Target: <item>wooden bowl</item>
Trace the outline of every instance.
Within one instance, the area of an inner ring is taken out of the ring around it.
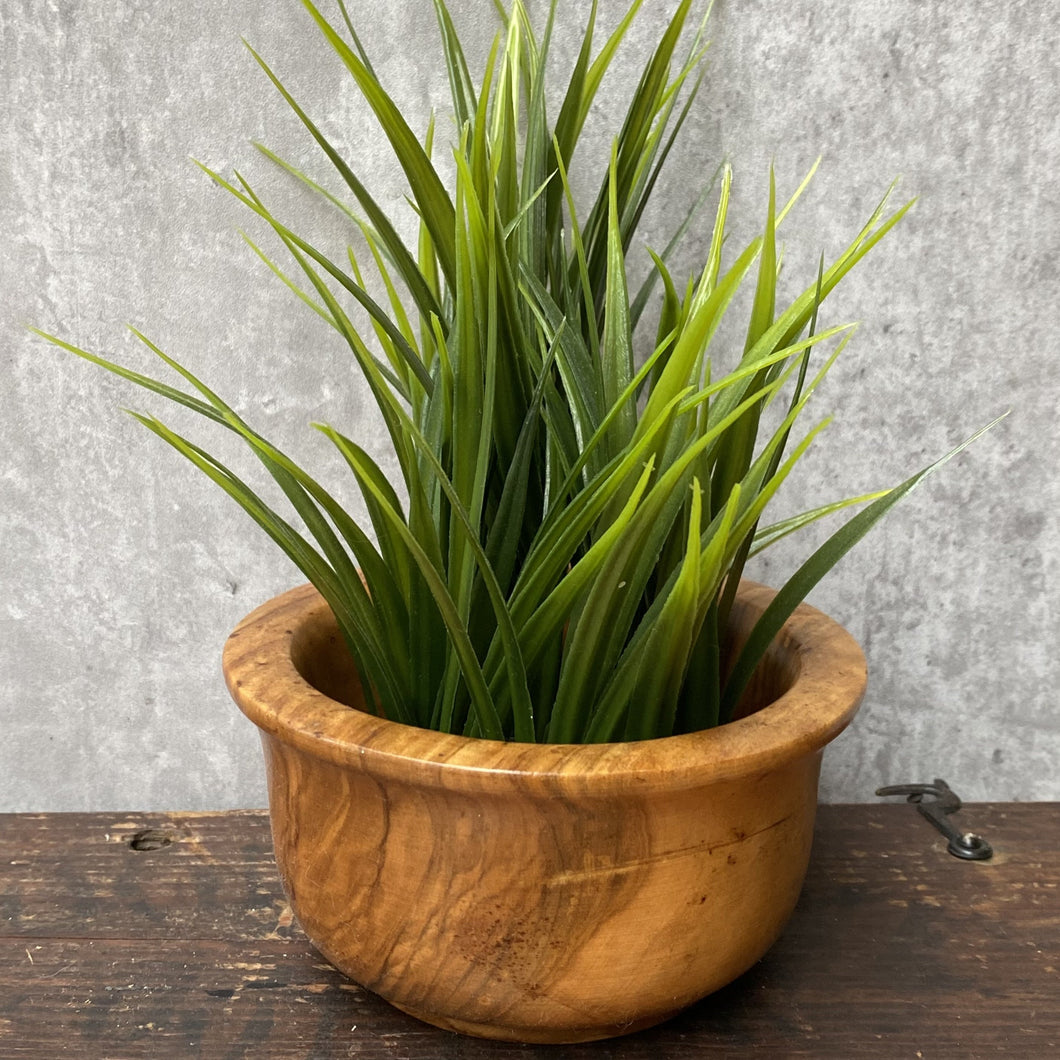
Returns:
[[[231,695],[263,733],[276,859],[294,912],[314,946],[343,973],[408,1013],[437,1026],[479,1036],[525,1042],[578,1042],[628,1033],[658,1023],[740,975],[761,957],[779,934],[796,903],[810,855],[822,748],[844,728],[858,707],[866,681],[864,655],[849,633],[806,604],[791,617],[760,667],[739,720],[713,730],[655,740],[599,745],[519,744],[470,739],[396,724],[360,711],[359,681],[329,608],[309,585],[276,597],[243,620],[225,645],[224,669]],[[734,609],[732,634],[739,640],[774,595],[770,589],[744,582]]]

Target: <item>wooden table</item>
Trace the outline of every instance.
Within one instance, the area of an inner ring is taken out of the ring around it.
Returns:
[[[666,1025],[623,1039],[581,1046],[527,1047],[478,1041],[442,1032],[408,1018],[334,972],[306,943],[280,891],[271,857],[267,816],[260,812],[209,814],[80,814],[0,815],[0,1057],[157,1058],[368,1058],[372,1060],[495,1060],[499,1058],[688,1058],[733,1056],[974,1060],[979,1057],[1060,1058],[1060,804],[969,804],[952,821],[986,836],[997,852],[990,862],[966,862],[947,854],[944,840],[908,804],[821,807],[813,864],[797,913],[773,951],[744,977]]]

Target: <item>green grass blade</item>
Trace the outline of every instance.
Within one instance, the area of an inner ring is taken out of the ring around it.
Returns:
[[[886,495],[891,490],[881,490],[845,499],[814,508],[757,530],[754,536],[754,543],[749,555],[753,557],[777,542],[815,522],[850,507],[859,506],[878,499]]]
[[[117,376],[164,397],[226,427],[230,427],[222,415],[208,404],[178,389],[76,346],[56,336],[35,327],[29,327],[28,330],[56,346],[106,370]]]
[[[667,263],[673,252],[681,241],[713,191],[718,175],[727,172],[727,167],[720,165],[716,170],[710,181],[702,190],[687,211],[681,223],[674,232],[662,252],[657,255],[649,251],[654,260]],[[631,317],[635,330],[660,277],[660,273],[657,268],[649,271],[639,289],[631,308]],[[720,261],[720,242],[719,244],[719,263]]]
[[[581,319],[588,348],[594,358],[599,359],[600,341],[591,281],[588,270],[588,264],[574,196],[569,183],[567,169],[560,156],[558,142],[554,136],[553,141],[561,187],[567,208],[573,255],[573,260],[568,264],[563,262],[561,253],[561,267],[555,270],[554,289],[561,283],[565,284],[571,304],[564,307],[573,320]],[[573,292],[580,291],[581,299],[579,311],[575,313]]]
[[[498,507],[488,534],[486,552],[500,585],[507,592],[517,568],[517,559],[521,538],[525,537],[525,521],[529,513],[528,509],[537,442],[541,429],[543,397],[555,362],[556,342],[551,346],[533,393],[517,442],[513,459],[506,475]],[[534,512],[535,521],[540,518],[540,512]]]
[[[689,653],[695,631],[700,589],[700,544],[702,509],[702,497],[698,480],[694,480],[686,552],[677,578],[657,621],[646,639],[631,699],[636,709],[627,711],[626,740],[647,739],[670,734],[673,730],[679,696],[688,664]]]
[[[454,248],[455,208],[428,157],[398,108],[363,62],[336,32],[311,0],[302,0],[304,6],[354,79],[366,101],[375,113],[406,175],[422,217],[430,231],[442,271],[451,285],[455,279],[455,252]]]
[[[375,77],[375,72],[368,56],[362,44],[349,15],[345,0],[337,0],[342,16],[343,20],[361,60],[371,75]]]
[[[458,128],[470,122],[477,109],[476,95],[459,37],[452,22],[450,14],[444,0],[434,0],[434,4],[450,83],[451,94]]]
[[[618,410],[607,439],[609,456],[622,450],[633,436],[636,426],[636,409],[630,401],[618,403],[620,398],[627,390],[634,373],[632,334],[624,258],[618,211],[616,180],[617,154],[613,145],[611,158],[606,292],[604,306],[604,329],[601,353],[604,407]]]
[[[374,490],[371,476],[365,475],[364,480],[369,489],[374,491],[381,508],[404,543],[426,582],[447,630],[453,650],[459,660],[461,671],[473,703],[480,728],[485,738],[499,740],[505,738],[502,727],[465,626],[461,619],[456,605],[443,578],[399,513],[391,508],[383,492]],[[359,461],[358,453],[345,444],[344,438],[332,429],[321,426],[323,433],[335,444],[352,468],[357,469]]]
[[[600,697],[596,712],[586,733],[586,742],[597,743],[618,739],[621,735],[626,701],[647,647],[646,642],[656,624],[680,571],[675,570],[649,607],[612,673],[606,688]],[[700,558],[700,608],[713,592],[717,583],[713,576],[720,577],[707,553],[724,551],[739,498],[738,486],[724,511],[701,534],[700,547],[705,549]],[[719,691],[715,689],[713,706],[698,700],[695,704],[697,719],[705,715],[709,720],[700,724],[687,718],[680,731],[693,731],[716,723]],[[689,668],[695,676],[696,668],[703,667],[704,675],[716,685],[718,681],[717,664],[718,654],[716,641],[707,645],[713,652],[707,661],[696,655],[689,660]],[[683,694],[698,693],[700,686],[694,684],[690,689],[687,678]]]
[[[321,548],[336,577],[338,587],[353,609],[356,621],[368,622],[373,600],[385,619],[382,625],[388,642],[402,701],[408,699],[408,688],[401,683],[400,676],[409,670],[407,645],[395,634],[406,626],[404,603],[390,572],[396,568],[383,562],[371,542],[333,497],[282,452],[256,432],[226,403],[189,370],[167,354],[134,327],[131,331],[144,345],[202,394],[228,427],[240,435],[276,482]],[[320,509],[332,520],[359,564],[371,592],[371,600],[362,583],[360,575]]]
[[[723,721],[729,719],[768,646],[795,609],[813,588],[838,562],[887,512],[919,486],[923,481],[1001,421],[1004,415],[991,422],[936,461],[907,479],[851,518],[807,559],[777,594],[760,618],[730,672],[723,694],[721,715]]]
[[[245,190],[241,190],[201,163],[195,163],[216,182],[269,224],[289,249],[295,248],[320,266],[362,305],[371,317],[383,327],[410,368],[415,373],[420,384],[429,394],[433,381],[423,362],[409,346],[401,332],[388,315],[361,286],[356,283],[338,266],[320,251],[279,221],[256,197],[247,184],[243,182]]]
[[[322,594],[334,612],[351,650],[368,680],[362,682],[369,704],[377,692],[381,695],[380,705],[386,716],[409,724],[414,723],[404,710],[404,706],[387,653],[382,648],[382,638],[370,614],[356,614],[350,610],[350,599],[342,590],[334,573],[319,554],[285,521],[260,500],[257,495],[226,467],[203,450],[169,429],[155,418],[133,413],[135,418],[167,442],[232,497],[288,556]]]
[[[411,295],[424,316],[441,313],[434,293],[429,287],[416,263],[387,215],[379,206],[345,160],[296,101],[265,61],[245,40],[246,47],[290,107],[323,151],[363,208],[370,224],[376,232],[407,286]],[[353,215],[340,201],[303,173],[260,143],[254,145],[275,163],[326,198],[354,220]]]
[[[240,234],[244,241],[255,254],[278,279],[300,300],[332,327],[336,329],[336,324],[327,311],[303,289],[298,286],[263,250],[254,243],[246,233],[241,231]]]

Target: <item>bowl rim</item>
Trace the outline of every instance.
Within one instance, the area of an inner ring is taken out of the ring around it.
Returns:
[[[324,761],[384,777],[474,791],[494,790],[501,776],[515,784],[548,782],[550,792],[609,794],[617,789],[635,790],[649,781],[676,790],[771,770],[821,749],[846,727],[860,704],[867,682],[866,660],[858,643],[842,626],[814,607],[801,603],[782,629],[779,650],[797,653],[797,678],[785,694],[754,713],[710,730],[640,741],[593,744],[562,744],[502,742],[443,733],[390,721],[338,702],[313,687],[296,669],[292,656],[293,641],[307,623],[335,622],[327,604],[312,585],[303,585],[274,597],[247,615],[227,638],[221,662],[229,691],[238,706],[263,732]],[[738,594],[738,606],[760,614],[776,591],[744,579]]]

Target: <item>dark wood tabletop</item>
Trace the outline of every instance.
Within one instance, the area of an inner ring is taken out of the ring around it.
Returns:
[[[745,976],[667,1024],[627,1038],[579,1046],[517,1046],[459,1037],[414,1021],[344,978],[309,947],[281,893],[272,859],[267,815],[261,812],[0,815],[0,1058],[159,1058],[364,1058],[374,1060],[501,1060],[547,1056],[564,1060],[726,1057],[970,1060],[981,1057],[1060,1058],[1060,804],[969,804],[951,820],[986,837],[996,850],[991,861],[962,861],[947,853],[945,840],[909,804],[821,807],[811,868],[798,909],[777,946]]]

